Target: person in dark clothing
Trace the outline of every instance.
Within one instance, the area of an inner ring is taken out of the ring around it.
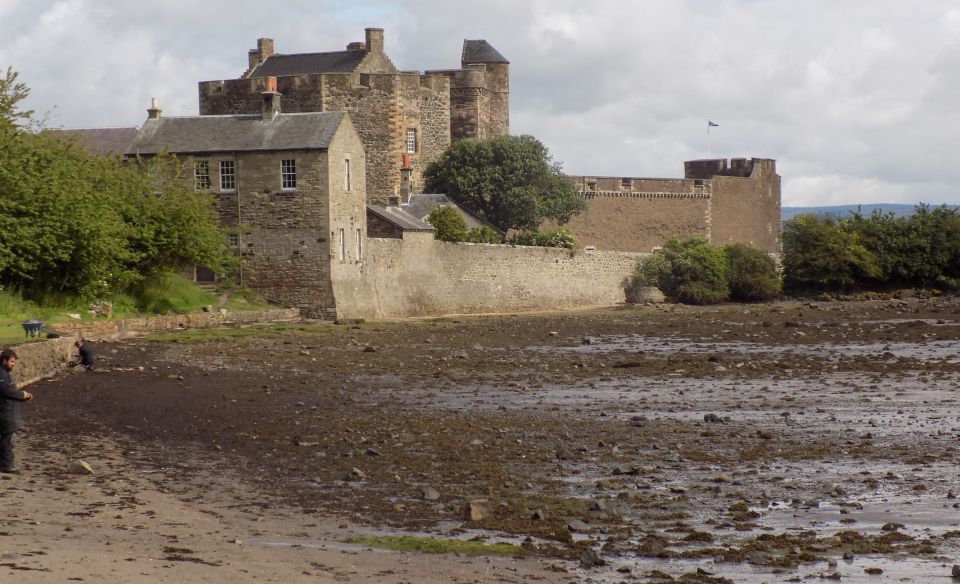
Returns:
[[[78,357],[77,361],[72,362],[71,366],[79,365],[88,371],[93,371],[94,360],[92,351],[86,342],[82,339],[75,341],[75,345],[78,349]]]
[[[12,380],[10,374],[17,361],[17,354],[11,349],[4,349],[0,354],[0,473],[19,473],[14,464],[13,445],[20,421],[21,406],[23,402],[29,401],[34,397],[31,393],[17,389],[16,385]]]

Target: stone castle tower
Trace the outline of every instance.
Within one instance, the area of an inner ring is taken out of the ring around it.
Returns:
[[[249,50],[247,70],[237,79],[199,82],[200,115],[253,114],[260,112],[264,92],[275,82],[284,113],[338,111],[350,112],[366,151],[368,201],[382,201],[422,190],[424,169],[456,139],[482,139],[509,133],[509,62],[485,40],[464,40],[460,70],[399,71],[384,51],[384,30],[368,27],[363,42],[351,42],[344,51],[317,53],[287,54],[275,53],[273,39],[259,38],[256,49]]]

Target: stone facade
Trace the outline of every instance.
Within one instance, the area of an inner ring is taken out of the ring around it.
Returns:
[[[623,177],[569,177],[587,200],[587,210],[571,220],[568,227],[576,233],[580,247],[592,246],[602,250],[649,252],[671,238],[703,237],[715,244],[744,243],[772,254],[781,253],[780,220],[781,182],[773,159],[718,159],[686,162],[684,179],[662,179]]]
[[[431,233],[406,232],[401,239],[368,239],[368,256],[361,264],[340,266],[333,270],[333,287],[338,317],[377,319],[450,314],[522,311],[612,305],[625,301],[625,285],[636,264],[645,254],[610,252],[571,252],[563,249],[488,244],[446,243],[434,240]]]
[[[405,154],[409,165],[413,192],[421,192],[426,165],[440,155],[455,139],[492,137],[509,133],[509,63],[483,41],[465,41],[462,69],[420,72],[399,72],[384,51],[383,30],[367,29],[365,42],[352,43],[343,52],[294,55],[276,54],[272,39],[259,39],[258,48],[250,51],[247,70],[239,79],[199,82],[200,115],[256,113],[260,109],[261,93],[266,89],[267,75],[276,77],[277,91],[283,95],[284,112],[349,111],[366,150],[368,202],[386,201],[400,192],[400,172]],[[408,150],[408,132],[413,132],[415,146]]]

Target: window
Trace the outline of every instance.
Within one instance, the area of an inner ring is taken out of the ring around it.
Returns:
[[[297,184],[296,175],[296,164],[294,159],[286,159],[281,161],[281,186],[283,190],[291,190],[296,189]]]
[[[195,190],[209,190],[211,185],[209,165],[209,161],[203,160],[197,160],[195,163]]]
[[[597,182],[594,180],[587,182],[587,190],[592,192],[597,190]]]
[[[632,179],[630,178],[622,178],[621,181],[621,190],[625,191],[629,191],[632,190]]]
[[[345,259],[345,231],[342,227],[338,231],[338,247],[337,258],[341,261]]]
[[[348,192],[351,190],[351,176],[350,159],[345,159],[344,172],[344,190]]]
[[[362,237],[361,229],[357,228],[355,232],[356,239],[355,242],[355,248],[356,258],[359,262],[362,258],[362,250],[361,235]]]
[[[229,241],[229,245],[230,247],[235,249],[235,248],[239,247],[239,238],[238,234],[233,233],[228,235]]]
[[[220,191],[232,191],[236,189],[236,185],[235,164],[233,160],[221,160],[219,164],[220,166]]]
[[[408,128],[406,132],[406,153],[411,154],[416,153],[417,143],[417,133],[416,129],[412,128]]]

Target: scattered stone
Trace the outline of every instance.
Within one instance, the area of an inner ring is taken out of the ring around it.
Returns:
[[[375,353],[378,351],[376,347],[368,345],[364,347],[363,352],[368,353]]]
[[[716,414],[708,413],[703,416],[703,420],[707,423],[723,423],[723,419]]]
[[[541,521],[546,519],[546,513],[542,509],[538,509],[532,513],[531,518],[534,521]]]
[[[492,505],[490,501],[486,499],[476,499],[468,502],[465,507],[464,512],[465,519],[469,521],[480,521],[489,516],[492,512]]]
[[[904,529],[906,525],[899,523],[890,522],[883,525],[881,529],[886,532],[896,531],[899,529]]]
[[[430,501],[435,501],[440,499],[440,493],[435,489],[431,487],[423,487],[421,490],[421,494],[424,499]]]
[[[582,340],[582,344],[585,345],[596,345],[600,343],[600,339],[596,337],[584,337]]]
[[[852,561],[855,559],[855,555],[851,552],[848,551],[843,554],[843,559],[847,561]]]
[[[607,511],[607,506],[605,502],[598,500],[594,500],[589,507],[589,511],[599,512],[603,512]]]
[[[72,462],[68,466],[68,473],[76,475],[90,475],[94,474],[92,467],[86,462],[82,460],[77,460]]]
[[[591,529],[589,525],[583,521],[579,519],[572,519],[567,522],[567,528],[572,532],[578,532],[582,533],[589,532]]]
[[[956,579],[960,579],[960,565],[953,565],[952,567],[951,574],[952,578]]]
[[[594,549],[587,549],[581,556],[580,563],[583,568],[588,569],[605,565],[606,563]]]
[[[366,476],[364,472],[355,467],[346,475],[344,480],[351,482],[362,481],[366,480]]]
[[[551,331],[547,334],[549,334],[549,336],[558,336],[559,334],[559,332],[557,331]]]
[[[373,457],[377,457],[382,456],[381,452],[375,449],[371,448],[367,448],[363,451],[365,455]]]
[[[883,574],[883,570],[881,568],[875,567],[869,567],[864,569],[864,572],[870,575],[878,575]]]
[[[767,430],[758,429],[756,432],[757,437],[763,440],[770,440],[773,438],[773,434]]]

